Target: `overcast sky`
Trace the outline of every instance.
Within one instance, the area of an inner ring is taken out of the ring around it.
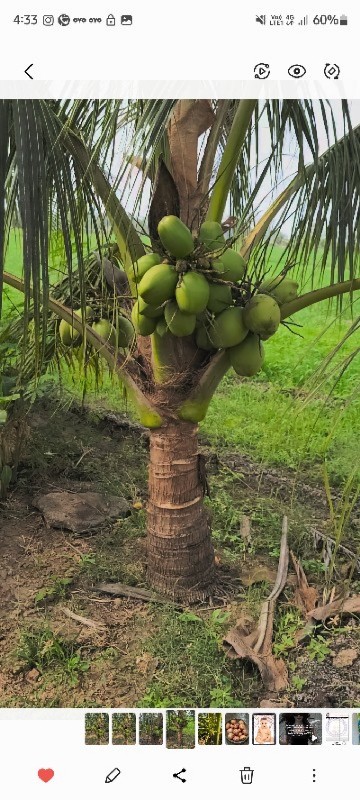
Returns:
[[[297,169],[298,153],[295,137],[289,135],[284,147],[283,164],[283,172],[280,185],[277,187],[272,184],[271,175],[267,175],[260,191],[258,212],[259,216],[283,188],[284,188],[294,175]],[[131,179],[126,188],[122,185],[123,195],[122,200],[131,214],[133,210],[140,183],[136,178],[137,171],[133,168]],[[260,125],[259,145],[260,160],[268,158],[270,150],[270,136],[266,118],[264,114],[264,118]],[[336,125],[338,139],[342,136],[344,131],[341,105],[341,101],[332,101],[331,105]],[[320,108],[317,114],[318,137],[321,153],[327,149],[327,137]],[[150,185],[148,181],[137,214],[141,219],[146,218],[150,194]],[[360,125],[360,100],[350,101],[352,126]],[[120,163],[122,162],[126,145],[125,131],[118,146]],[[305,156],[306,162],[310,163],[312,159],[310,150],[305,144]],[[289,234],[291,226],[290,220],[283,228],[284,235]],[[116,173],[116,166],[114,165],[112,172]],[[227,209],[224,216],[228,215]]]

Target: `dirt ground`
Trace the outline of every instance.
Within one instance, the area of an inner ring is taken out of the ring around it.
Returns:
[[[19,471],[17,484],[0,510],[0,605],[1,609],[0,706],[38,706],[133,707],[144,705],[142,698],[159,673],[166,674],[166,667],[147,645],[161,625],[161,608],[138,600],[103,596],[94,589],[99,581],[118,581],[134,587],[146,587],[145,523],[147,438],[138,427],[122,426],[120,418],[86,412],[44,399],[29,414],[30,436]],[[232,665],[233,674],[237,669],[248,690],[239,693],[239,704],[259,706],[261,702],[302,707],[355,706],[360,704],[359,671],[359,624],[356,618],[334,620],[328,628],[330,646],[322,661],[311,659],[307,650],[300,648],[285,655],[303,679],[280,696],[266,694],[253,667]],[[237,454],[214,454],[209,442],[203,442],[211,484],[215,486],[222,467],[233,473],[237,496],[248,499],[249,512],[263,502],[297,509],[306,506],[306,523],[326,532],[326,502],[321,488],[298,481],[295,495],[289,477],[278,470],[266,470]],[[40,491],[82,491],[90,489],[120,495],[128,501],[130,510],[128,518],[108,523],[94,533],[77,536],[66,531],[48,528],[32,502]],[[260,555],[250,550],[232,561],[228,559],[229,547],[225,540],[224,547],[216,542],[219,575],[223,586],[228,582],[230,592],[221,599],[232,621],[239,616],[248,577],[256,567],[276,571],[277,554],[266,555],[266,544]],[[336,666],[336,655],[349,648],[353,650],[354,661],[346,666]],[[286,595],[283,606],[291,608],[292,598]],[[299,515],[299,532],[305,523]],[[359,577],[355,569],[354,586]],[[233,589],[242,585],[240,594]],[[187,705],[197,705],[189,699]]]

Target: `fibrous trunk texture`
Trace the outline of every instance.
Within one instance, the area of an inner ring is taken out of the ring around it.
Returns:
[[[197,426],[190,423],[180,421],[175,423],[168,424],[150,433],[149,499],[148,506],[148,581],[154,589],[175,599],[191,601],[203,599],[209,596],[214,580],[214,555],[207,512],[204,506],[204,488],[199,467],[198,440]]]

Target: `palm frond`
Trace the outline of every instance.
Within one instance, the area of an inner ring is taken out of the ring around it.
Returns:
[[[287,245],[281,250],[281,264],[298,263],[297,271],[301,278],[310,277],[311,285],[316,275],[317,286],[326,274],[326,282],[341,282],[347,278],[353,280],[359,273],[360,213],[360,125],[349,131],[314,162],[298,172],[263,215],[243,243],[243,252],[249,253],[253,248],[253,258],[257,264],[259,273],[264,272],[278,235],[285,226],[290,227]]]

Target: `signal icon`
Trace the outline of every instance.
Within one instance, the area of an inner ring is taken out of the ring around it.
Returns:
[[[262,15],[256,15],[256,22],[261,23],[259,24],[265,25],[266,23],[266,15],[264,14]]]
[[[308,15],[305,15],[298,23],[298,25],[308,25]]]

